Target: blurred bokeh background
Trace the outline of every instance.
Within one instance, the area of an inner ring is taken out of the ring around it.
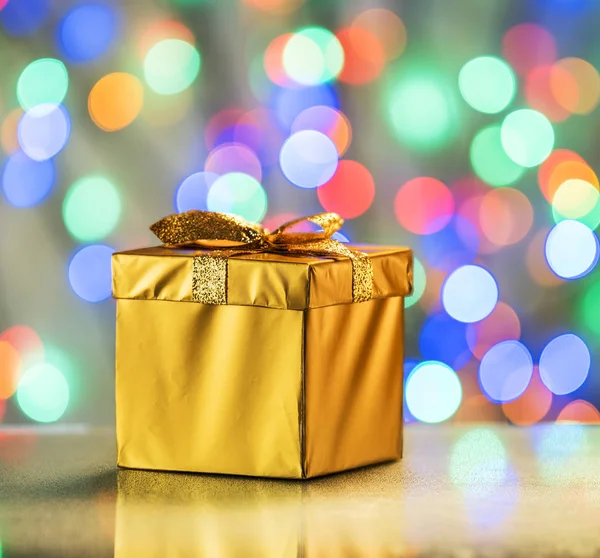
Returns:
[[[524,425],[545,421],[599,422],[600,283],[595,280],[599,246],[595,231],[600,221],[600,195],[597,175],[600,84],[599,3],[594,0],[150,0],[144,1],[0,0],[0,141],[3,163],[0,180],[0,419],[5,424],[48,422],[107,424],[113,423],[114,303],[110,297],[110,256],[112,251],[156,244],[147,226],[168,213],[195,208],[237,213],[272,228],[291,218],[323,211],[338,211],[346,220],[340,241],[410,245],[415,251],[415,292],[407,301],[406,419],[429,422],[494,420]]]

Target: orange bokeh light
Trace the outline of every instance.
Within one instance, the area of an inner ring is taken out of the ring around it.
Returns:
[[[22,365],[21,358],[17,349],[13,345],[6,341],[0,341],[0,399],[9,399],[16,391],[22,370]]]
[[[481,201],[479,220],[482,231],[489,241],[499,246],[504,246],[516,243],[525,237],[533,225],[533,208],[527,196],[518,190],[511,188],[502,188],[489,191]]]
[[[562,75],[563,81],[563,87],[566,88],[573,84],[573,79],[565,70],[552,66],[540,66],[532,69],[525,77],[524,94],[526,100],[530,107],[540,112],[549,118],[552,122],[561,122],[567,119],[571,113],[558,103],[553,93],[552,83]]]
[[[557,164],[551,174],[547,183],[541,185],[542,192],[548,201],[552,202],[557,191],[567,180],[578,179],[586,182],[598,188],[600,183],[596,174],[587,163],[578,161],[569,160]]]
[[[427,273],[427,277],[425,289],[418,303],[428,315],[442,311],[441,294],[441,290],[444,282],[448,274],[447,272],[433,268],[428,268],[426,272]]]
[[[379,38],[387,61],[397,58],[404,52],[407,41],[407,35],[406,28],[400,17],[390,10],[383,8],[373,8],[365,11],[359,14],[352,23],[352,27],[358,27],[367,30],[375,36]]]
[[[17,132],[19,122],[24,113],[22,109],[18,108],[11,111],[7,114],[2,124],[0,132],[0,141],[4,152],[8,155],[14,153],[20,149]]]
[[[290,32],[279,36],[272,40],[265,51],[264,58],[264,68],[267,76],[274,84],[284,87],[298,86],[287,74],[283,65],[283,53],[287,43],[293,36]]]
[[[560,106],[571,113],[578,114],[588,114],[597,106],[600,95],[600,76],[594,66],[585,60],[578,58],[564,58],[553,64],[556,71],[551,74],[551,87],[553,95]]]
[[[304,0],[242,0],[245,4],[259,10],[273,14],[288,14],[298,9],[304,2]]]
[[[195,46],[195,37],[191,30],[182,23],[172,20],[161,21],[149,26],[145,27],[143,32],[139,41],[139,52],[141,57],[144,58],[150,49],[158,42],[169,39],[178,39],[189,43]]]
[[[561,411],[557,417],[556,422],[561,423],[594,424],[600,424],[600,413],[596,407],[587,401],[581,400],[575,400],[566,405]]]
[[[567,149],[555,149],[548,157],[538,168],[538,184],[546,199],[551,203],[555,190],[550,196],[549,187],[550,179],[556,168],[560,164],[564,162],[573,161],[585,163],[584,159],[576,153]]]
[[[88,108],[90,116],[96,125],[103,130],[109,132],[120,130],[132,123],[138,116],[143,106],[144,90],[141,81],[131,74],[119,72],[106,75],[96,83],[89,94],[88,103]]]
[[[368,83],[377,78],[381,73],[385,65],[386,57],[383,46],[379,38],[369,30],[359,27],[349,27],[340,30],[336,35],[344,51],[345,59],[343,68],[337,78],[342,82],[355,85]]]
[[[505,415],[512,423],[523,426],[533,425],[541,421],[547,414],[552,404],[553,394],[542,382],[539,375],[538,367],[535,365],[533,375],[529,385],[525,391],[520,397],[513,401],[501,404]]]

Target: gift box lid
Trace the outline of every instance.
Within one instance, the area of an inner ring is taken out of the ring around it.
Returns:
[[[230,305],[249,305],[280,309],[301,310],[348,303],[353,303],[353,286],[352,261],[348,258],[334,258],[306,255],[261,252],[232,255],[227,258],[226,302]],[[126,251],[113,254],[113,297],[118,299],[160,300],[198,303],[194,294],[194,266],[199,256],[210,255],[210,250],[189,247],[181,248],[159,246]],[[370,257],[373,271],[372,298],[376,299],[409,295],[412,291],[413,281],[413,252],[407,247],[364,245],[347,245],[350,249],[359,250]]]

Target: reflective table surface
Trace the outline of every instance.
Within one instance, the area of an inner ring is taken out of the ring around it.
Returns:
[[[409,425],[406,430],[405,460],[304,482],[123,470],[116,470],[114,432],[77,426],[61,428],[0,430],[0,534],[2,558],[27,556],[74,557],[101,556],[134,557],[379,557],[454,556],[464,558],[479,556],[600,556],[600,428],[547,424],[527,429],[493,425],[445,426]]]

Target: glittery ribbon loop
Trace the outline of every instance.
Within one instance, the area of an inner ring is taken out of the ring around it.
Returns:
[[[235,255],[265,252],[281,253],[293,256],[320,256],[332,258],[349,258],[352,265],[352,302],[369,301],[373,295],[373,267],[369,257],[362,252],[351,249],[330,237],[343,226],[343,219],[335,213],[324,213],[300,218],[287,222],[271,233],[256,224],[249,223],[243,219],[235,216],[213,212],[192,210],[187,212],[167,216],[151,226],[150,230],[167,246],[200,246],[211,251],[194,257],[193,264],[192,289],[194,301],[206,304],[227,304],[228,259]],[[323,230],[314,232],[289,232],[292,227],[307,220],[317,225]]]

